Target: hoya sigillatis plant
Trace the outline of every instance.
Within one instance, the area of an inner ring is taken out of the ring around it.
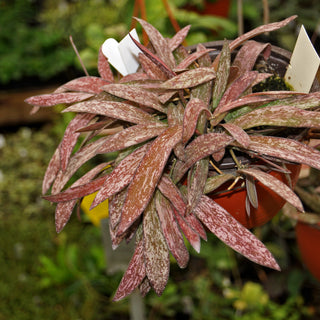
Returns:
[[[220,53],[212,59],[211,50],[200,44],[195,51],[189,52],[182,44],[191,26],[185,27],[170,39],[165,39],[155,28],[145,21],[138,19],[151,41],[147,47],[134,40],[141,51],[139,57],[140,67],[138,72],[122,77],[114,77],[107,60],[100,50],[98,61],[99,77],[87,76],[73,80],[61,86],[54,93],[28,98],[27,102],[36,108],[65,104],[64,112],[74,112],[75,116],[66,129],[64,136],[50,162],[43,181],[43,198],[57,203],[55,216],[57,233],[61,231],[66,224],[79,200],[87,195],[97,192],[92,208],[109,198],[110,231],[114,250],[123,241],[135,241],[135,251],[114,298],[118,300],[126,296],[138,287],[144,296],[152,287],[159,296],[163,291],[169,278],[169,257],[170,251],[181,268],[186,267],[190,258],[184,237],[196,251],[200,252],[200,239],[206,239],[206,231],[210,231],[229,246],[249,259],[264,266],[279,270],[279,266],[267,248],[246,228],[221,206],[208,196],[228,180],[231,186],[237,181],[242,181],[247,190],[248,207],[257,207],[259,199],[255,186],[258,181],[279,195],[299,210],[304,211],[301,202],[289,186],[270,175],[270,168],[289,174],[286,163],[305,164],[320,170],[320,153],[304,143],[305,132],[312,128],[320,128],[320,118],[318,110],[320,103],[320,93],[305,94],[289,91],[251,92],[254,85],[272,76],[268,71],[259,72],[253,69],[259,55],[268,60],[271,45],[259,43],[249,39],[261,33],[275,30],[288,24],[295,16],[281,22],[264,25],[230,42],[226,41]],[[105,159],[69,186],[68,182],[83,164],[99,155],[98,159]],[[218,166],[230,154],[237,162],[231,171],[226,172]],[[254,161],[245,163],[236,160],[241,154]],[[234,59],[231,54],[235,49],[239,49]],[[84,137],[81,144],[76,144],[80,136]]]

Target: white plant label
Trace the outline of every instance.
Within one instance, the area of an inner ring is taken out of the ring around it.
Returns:
[[[293,87],[295,91],[306,93],[309,93],[314,80],[318,70],[320,63],[320,59],[310,40],[310,39],[303,25],[302,24],[288,68],[285,75],[285,80]]]
[[[139,66],[138,57],[140,50],[131,39],[130,34],[135,40],[139,41],[139,38],[136,29],[132,29],[129,34],[124,37],[119,43],[114,39],[110,38],[105,41],[102,46],[102,51],[104,55],[108,60],[111,65],[123,76],[136,72]]]

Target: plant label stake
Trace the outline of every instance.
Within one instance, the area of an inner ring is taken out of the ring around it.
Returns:
[[[293,87],[295,91],[306,93],[309,93],[312,85],[320,64],[320,59],[310,40],[306,31],[302,24],[294,50],[287,71],[285,75],[285,80]]]
[[[102,46],[102,51],[105,56],[108,60],[111,65],[123,76],[136,72],[139,66],[138,56],[141,51],[135,44],[130,37],[130,35],[136,40],[139,41],[139,38],[136,29],[131,29],[130,34],[128,34],[118,43],[114,38],[110,38],[105,41]]]

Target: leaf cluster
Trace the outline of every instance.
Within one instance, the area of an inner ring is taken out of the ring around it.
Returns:
[[[288,175],[287,163],[304,164],[320,169],[320,152],[302,143],[308,131],[320,128],[319,105],[319,92],[305,94],[289,91],[273,91],[252,93],[252,88],[272,74],[253,70],[259,55],[267,60],[271,53],[271,45],[258,43],[249,39],[261,33],[273,31],[286,25],[296,17],[292,16],[282,21],[259,27],[230,42],[226,41],[220,53],[213,55],[213,50],[200,44],[195,51],[190,52],[182,44],[191,26],[184,27],[171,39],[164,38],[157,29],[145,21],[138,19],[151,41],[147,47],[132,39],[140,49],[139,61],[141,66],[138,72],[119,79],[115,78],[105,57],[99,51],[98,68],[100,77],[84,77],[73,80],[59,87],[54,93],[28,98],[27,102],[38,108],[64,103],[69,106],[62,112],[76,112],[75,116],[67,126],[64,136],[50,162],[43,183],[43,194],[52,193],[43,197],[57,204],[55,216],[57,232],[61,231],[69,219],[75,206],[84,196],[97,192],[91,208],[109,198],[110,230],[113,248],[117,247],[121,241],[131,241],[135,235],[136,249],[113,300],[122,299],[138,287],[144,296],[152,287],[158,295],[162,293],[168,280],[170,264],[169,256],[171,252],[180,267],[184,268],[188,265],[189,254],[184,241],[185,237],[196,251],[200,252],[200,239],[206,239],[207,229],[230,247],[256,263],[279,270],[278,264],[265,246],[246,228],[209,196],[222,185],[229,181],[231,189],[239,181],[247,193],[247,212],[259,206],[256,183],[261,183],[302,212],[302,203],[288,184],[284,183],[270,175],[271,168]],[[68,187],[68,182],[81,166],[97,155],[106,157],[103,161]],[[224,161],[230,154],[235,162],[227,172],[223,170]],[[79,138],[82,133],[86,136],[79,148],[74,150]],[[252,161],[245,163],[238,161],[239,154]],[[236,55],[233,59],[231,54],[240,47]],[[115,160],[109,156],[117,152]]]

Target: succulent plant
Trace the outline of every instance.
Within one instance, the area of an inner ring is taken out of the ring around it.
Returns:
[[[193,53],[182,45],[190,26],[183,28],[172,39],[166,39],[151,25],[142,19],[137,19],[148,35],[150,42],[147,47],[134,40],[141,51],[139,56],[140,68],[136,73],[116,78],[100,49],[98,61],[99,77],[87,76],[75,79],[61,86],[53,93],[29,98],[25,101],[36,108],[64,104],[68,106],[62,112],[74,112],[75,116],[66,128],[65,133],[48,166],[43,182],[44,199],[57,203],[55,217],[57,233],[61,231],[68,221],[76,205],[84,196],[97,192],[91,207],[109,199],[109,222],[113,249],[123,241],[135,240],[135,251],[113,300],[122,299],[138,287],[144,296],[152,287],[158,295],[162,293],[168,280],[170,265],[169,258],[170,252],[182,269],[188,265],[189,255],[185,238],[196,251],[200,252],[200,239],[206,239],[206,232],[210,231],[229,246],[249,259],[264,266],[279,270],[278,264],[263,243],[229,213],[207,195],[229,180],[231,186],[240,179],[246,186],[248,203],[256,207],[258,199],[255,187],[256,180],[265,185],[299,210],[303,211],[302,203],[290,187],[269,174],[271,168],[288,174],[286,163],[306,164],[320,170],[320,153],[303,142],[309,129],[320,128],[320,117],[318,111],[320,96],[318,92],[305,94],[289,91],[252,92],[253,86],[273,75],[268,72],[260,72],[253,70],[259,55],[267,61],[271,45],[248,40],[257,35],[283,27],[293,20],[295,15],[282,21],[261,26],[230,42],[226,41],[220,53],[212,59],[212,50],[199,44]],[[69,181],[83,164],[99,155],[99,163],[71,185]],[[218,166],[227,155],[231,155],[236,163],[231,171],[225,172]],[[238,155],[243,155],[252,162],[237,162]],[[236,57],[231,59],[231,53],[239,47]],[[77,145],[77,140],[85,134],[82,143]]]

